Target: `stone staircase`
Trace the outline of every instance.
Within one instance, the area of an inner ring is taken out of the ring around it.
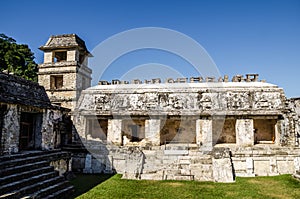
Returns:
[[[213,180],[213,176],[212,159],[211,155],[201,153],[199,150],[188,149],[183,147],[177,148],[179,147],[167,147],[161,150],[151,151],[143,150],[145,155],[145,159],[141,176],[141,179],[171,180],[190,180],[211,181]]]
[[[50,162],[62,159],[69,159],[71,154],[57,150],[51,151],[29,151],[18,154],[2,156],[0,156],[0,198],[33,198],[37,199],[42,198],[65,198],[75,190],[63,176],[59,176],[59,172],[55,170],[53,166],[50,166]]]
[[[164,173],[163,179],[166,180],[194,180],[194,176],[191,169],[190,168],[191,162],[191,158],[188,156],[182,156],[182,157],[170,165],[165,169],[163,175]]]

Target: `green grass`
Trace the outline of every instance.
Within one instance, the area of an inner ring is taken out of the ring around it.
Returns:
[[[300,182],[294,179],[289,175],[284,175],[271,177],[237,178],[235,183],[220,183],[208,182],[186,181],[157,181],[135,180],[127,180],[121,179],[121,175],[118,174],[111,177],[106,175],[90,176],[79,176],[74,180],[72,182],[76,188],[80,188],[83,192],[82,186],[87,192],[81,195],[77,192],[77,198],[82,199],[111,198],[115,199],[120,198],[167,198],[174,199],[178,198],[182,199],[187,198],[203,198],[207,199],[212,198],[250,198],[248,199],[257,198],[262,199],[273,198],[280,198],[284,199],[293,198],[300,198]],[[87,191],[88,184],[93,181],[94,178],[94,183],[99,181],[98,185]]]

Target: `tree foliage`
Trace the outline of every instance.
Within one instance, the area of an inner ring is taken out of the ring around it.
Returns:
[[[37,81],[37,76],[38,68],[36,63],[34,60],[34,54],[26,44],[17,44],[15,40],[13,38],[9,37],[4,34],[0,34],[0,71],[5,71],[32,81]]]

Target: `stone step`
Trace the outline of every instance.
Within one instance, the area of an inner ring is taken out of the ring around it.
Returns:
[[[212,158],[210,157],[195,157],[191,159],[191,164],[212,164]]]
[[[184,180],[189,181],[194,180],[194,175],[165,175],[165,180]]]
[[[183,150],[175,149],[177,150],[171,149],[167,149],[169,150],[164,150],[164,155],[170,155],[175,156],[184,155],[188,155],[189,151],[187,150],[181,149]]]
[[[58,172],[56,171],[53,171],[45,173],[35,176],[25,179],[20,180],[15,182],[11,182],[11,183],[0,186],[0,195],[2,195],[13,191],[16,190],[20,189],[26,186],[33,185],[34,183],[38,183],[38,182],[42,181],[58,176]]]
[[[181,174],[181,171],[177,169],[167,169],[165,170],[164,171],[165,175],[177,175]]]
[[[161,173],[145,173],[141,174],[141,180],[163,180],[163,174]]]
[[[213,181],[212,158],[211,154],[205,154],[196,150],[185,150],[184,146],[173,145],[160,149],[161,154],[151,151],[146,151],[145,155],[146,157],[143,167],[143,174],[141,174],[141,179],[154,179],[158,180],[162,179],[173,180],[191,180],[200,179],[206,181]]]
[[[24,197],[27,195],[32,194],[38,190],[42,189],[55,184],[57,183],[65,180],[63,176],[56,176],[56,177],[45,180],[28,186],[26,186],[20,189],[12,191],[11,193],[8,193],[7,199],[14,198],[19,198]]]
[[[64,181],[60,182],[56,184],[49,186],[38,191],[28,196],[31,198],[40,199],[44,199],[44,198],[49,196],[56,192],[57,192],[64,189],[68,187],[71,187],[67,181]]]
[[[33,156],[27,156],[25,157],[21,156],[21,157],[9,160],[7,160],[0,162],[0,170],[11,167],[16,166],[18,166],[32,163],[41,161],[45,161],[45,160],[49,162],[53,160],[65,158],[69,157],[71,155],[67,152],[55,152],[51,153],[45,153]]]
[[[64,145],[62,148],[62,150],[72,152],[88,152],[88,151],[83,144],[66,144],[68,145]]]
[[[9,184],[9,183],[18,181],[19,180],[23,179],[40,174],[50,172],[54,170],[55,169],[51,166],[47,166],[43,167],[34,169],[28,171],[20,172],[10,175],[0,178],[0,186],[5,184]]]
[[[212,164],[191,164],[190,167],[191,170],[204,171],[212,171],[213,167]]]
[[[45,151],[28,151],[18,154],[13,154],[15,155],[1,157],[0,168],[0,198],[46,198],[61,198],[65,196],[69,193],[75,189],[65,180],[63,176],[59,176],[59,171],[54,171],[54,167],[50,166],[50,162],[62,159],[68,159],[71,155],[67,152],[63,152],[58,150],[43,152]]]
[[[15,159],[30,157],[37,156],[45,154],[49,154],[58,152],[62,152],[61,151],[60,149],[53,149],[55,150],[43,151],[39,150],[29,151],[22,151],[24,152],[8,155],[6,155],[0,156],[0,162],[2,162]]]
[[[68,198],[68,196],[70,196],[74,191],[74,187],[72,186],[67,186],[67,187],[51,194],[46,197],[43,198],[45,199],[49,199],[64,198]]]
[[[42,167],[47,166],[49,166],[49,162],[47,161],[39,161],[41,162],[36,162],[23,165],[15,166],[14,166],[0,170],[0,177],[3,177],[8,175],[12,175],[12,174],[24,171],[27,171],[33,169]]]

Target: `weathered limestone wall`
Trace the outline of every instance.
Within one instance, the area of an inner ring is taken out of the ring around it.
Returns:
[[[61,145],[60,127],[63,121],[63,114],[64,113],[59,110],[54,110],[48,109],[43,111],[43,119],[41,135],[42,139],[41,145],[43,150],[49,150],[57,148]]]
[[[299,170],[300,166],[299,160],[300,160],[300,148],[292,148],[265,146],[260,147],[231,148],[233,166],[236,176],[268,176],[284,174],[292,174]]]
[[[217,147],[213,149],[211,155],[205,154],[195,149],[188,149],[182,145],[171,145],[146,148],[140,147],[119,147],[111,145],[106,145],[98,144],[98,153],[92,153],[91,163],[89,167],[92,173],[111,172],[115,172],[123,174],[123,178],[136,179],[149,179],[162,180],[167,179],[213,181],[220,182],[234,182],[234,176],[254,177],[255,176],[268,176],[284,174],[293,174],[300,169],[300,148],[288,148],[267,146],[245,147],[233,147],[229,148]],[[74,159],[76,163],[75,167],[81,166],[85,168],[86,156],[82,155],[81,159]],[[95,143],[90,143],[94,151],[96,150]]]
[[[282,121],[280,125],[281,138],[283,145],[290,145],[290,144],[295,142],[296,146],[300,146],[300,98],[292,98],[287,101],[287,110],[286,114],[284,114]]]

